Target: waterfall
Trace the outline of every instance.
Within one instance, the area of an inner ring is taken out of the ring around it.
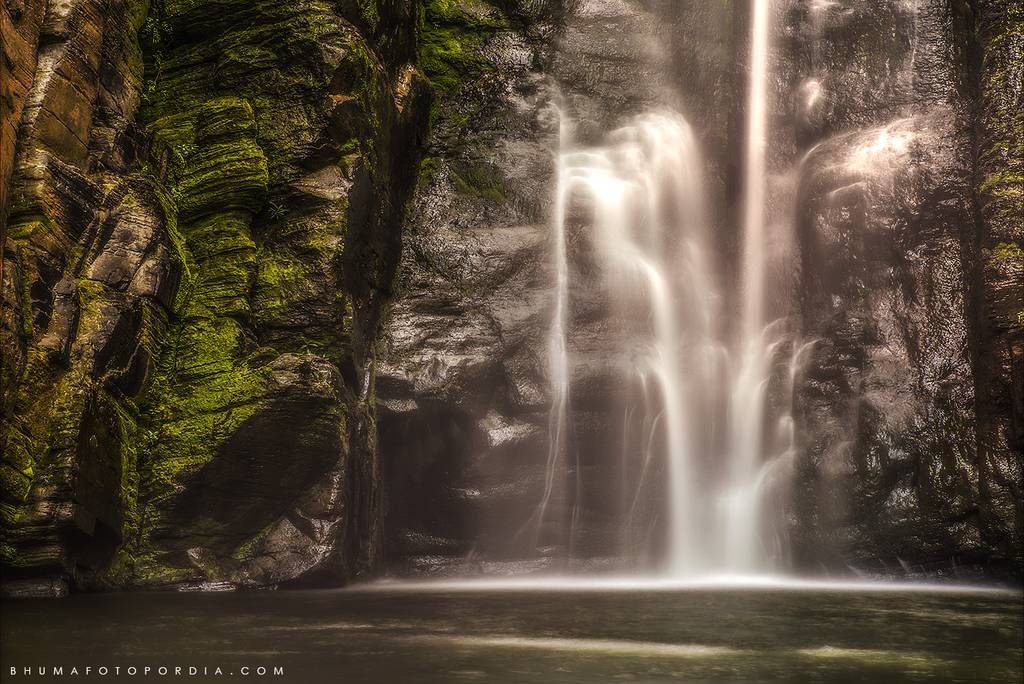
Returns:
[[[730,408],[731,429],[728,449],[730,488],[722,500],[724,522],[723,543],[726,551],[725,566],[732,571],[747,572],[765,569],[763,554],[758,541],[761,507],[758,471],[762,453],[763,420],[774,328],[765,329],[764,304],[766,245],[766,159],[770,0],[754,0],[751,27],[745,166],[746,191],[744,200],[743,251],[740,292],[742,313],[739,335],[734,346],[740,353],[739,370],[734,377]]]
[[[565,184],[568,170],[564,164],[571,135],[569,119],[559,113],[559,139],[558,190],[555,203],[554,257],[555,263],[555,306],[548,343],[549,374],[551,386],[551,405],[549,421],[549,446],[543,497],[532,521],[539,527],[544,521],[559,472],[564,469],[564,462],[566,455],[569,412],[569,363],[567,346],[569,293],[569,278],[565,228],[567,195],[562,189]],[[573,536],[570,528],[569,537]]]
[[[602,358],[626,395],[618,473],[627,503],[622,506],[623,557],[652,559],[647,568],[675,578],[711,573],[761,573],[776,570],[784,553],[784,494],[795,445],[791,411],[793,385],[801,356],[784,320],[767,322],[765,290],[769,253],[767,194],[769,41],[771,9],[769,0],[756,0],[753,6],[740,281],[736,287],[740,322],[730,331],[724,327],[721,291],[727,284],[709,247],[709,220],[703,208],[703,165],[694,132],[681,114],[665,110],[641,114],[608,135],[602,145],[584,146],[572,142],[570,117],[562,112],[554,207],[554,310],[548,343],[551,396],[548,466],[542,499],[533,521],[544,524],[559,478],[566,481],[565,507],[572,510],[562,541],[570,556],[574,550],[582,496],[592,485],[582,473],[589,454],[573,451],[571,395],[577,362],[573,341],[578,327],[599,316]],[[602,302],[575,317],[595,297]]]
[[[763,323],[766,199],[767,93],[769,49],[768,41],[769,27],[769,0],[753,0],[753,10],[750,55],[750,69],[747,104],[747,134],[745,160],[746,195],[744,199],[742,295],[743,299],[743,311],[741,333],[743,339],[752,342],[760,333]]]
[[[633,359],[633,371],[653,395],[643,411],[646,427],[641,443],[663,445],[665,475],[667,479],[666,533],[669,541],[666,565],[673,574],[697,571],[710,555],[709,541],[703,533],[694,438],[694,389],[713,378],[715,354],[711,330],[713,290],[709,277],[701,194],[701,164],[695,140],[687,122],[676,113],[662,112],[642,115],[612,133],[604,147],[576,148],[564,141],[568,125],[564,123],[555,204],[555,312],[549,340],[552,397],[550,455],[540,518],[549,504],[557,472],[565,461],[570,364],[568,356],[570,264],[567,233],[573,218],[585,213],[588,219],[586,236],[598,264],[600,285],[616,300],[620,311],[644,312],[629,320],[642,326],[629,334],[628,349],[616,350]],[[641,494],[652,451],[648,447],[639,465]]]

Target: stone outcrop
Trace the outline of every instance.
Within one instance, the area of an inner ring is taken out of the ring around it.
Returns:
[[[19,128],[4,251],[3,559],[5,579],[52,577],[81,586],[336,583],[376,568],[380,560],[379,482],[372,399],[375,332],[397,268],[401,227],[427,119],[429,91],[414,64],[418,15],[405,3],[154,3],[86,0],[22,8],[17,28],[26,47],[12,60],[27,91],[23,113],[4,111],[4,125]],[[42,14],[37,66],[32,70],[34,16]]]
[[[896,3],[870,3],[840,13],[810,7],[789,16],[792,34],[803,38],[788,46],[796,122],[793,135],[801,160],[796,225],[800,256],[799,303],[804,335],[817,340],[802,399],[804,445],[798,495],[798,554],[805,565],[823,561],[879,573],[958,573],[966,566],[998,574],[1021,572],[1021,528],[1019,406],[1021,328],[1016,318],[1024,290],[1019,260],[998,261],[997,250],[1019,250],[1022,235],[1020,205],[1006,207],[1020,191],[1005,183],[1023,130],[1003,118],[991,98],[1020,99],[1020,91],[995,85],[1012,83],[1008,55],[1020,49],[1021,20],[1006,3],[933,3],[910,7]]]

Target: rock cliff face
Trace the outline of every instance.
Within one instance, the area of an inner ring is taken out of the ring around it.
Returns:
[[[539,549],[530,519],[545,491],[549,432],[548,334],[552,302],[551,215],[560,124],[567,122],[576,141],[598,142],[626,117],[665,102],[669,95],[651,75],[665,66],[657,14],[636,4],[583,2],[562,14],[553,8],[511,20],[493,9],[480,14],[457,8],[443,18],[453,30],[477,32],[479,43],[467,46],[481,77],[456,79],[438,94],[438,115],[412,217],[399,291],[386,331],[379,388],[388,557],[395,572],[462,573],[525,571],[566,561],[566,542],[555,529],[544,531],[547,546]],[[592,361],[576,364],[573,380],[573,428],[588,456],[584,465],[587,482],[614,482],[610,457],[618,453],[618,422],[608,418],[616,412],[615,375],[605,360],[600,317],[582,312],[573,345]],[[615,526],[596,496],[585,510],[583,556],[609,557]],[[574,501],[556,495],[550,519],[569,519]]]
[[[594,142],[626,117],[654,104],[679,108],[701,132],[721,271],[736,272],[746,33],[746,9],[686,0],[258,0],[13,0],[4,5],[0,161],[3,217],[0,506],[4,581],[19,591],[146,586],[300,586],[334,584],[379,572],[479,571],[497,564],[550,565],[562,549],[536,549],[513,529],[541,497],[548,438],[547,329],[551,307],[549,247],[553,161],[560,129],[556,105],[575,118],[577,140]],[[774,53],[775,192],[795,204],[772,208],[795,228],[784,250],[794,268],[778,277],[794,299],[776,302],[815,343],[799,395],[800,454],[791,528],[797,567],[854,567],[868,572],[943,571],[968,563],[999,575],[1022,573],[1021,455],[1024,445],[1023,15],[1009,0],[794,2],[779,3]],[[617,438],[597,330],[584,327],[579,345],[595,354],[573,380],[575,430],[600,454]],[[605,555],[601,501],[589,503],[582,557]]]
[[[775,248],[788,268],[773,275],[777,291],[794,293],[770,304],[779,315],[790,315],[804,340],[814,340],[797,393],[798,462],[790,528],[794,568],[887,575],[981,572],[1021,575],[1020,422],[1022,274],[1020,184],[1014,170],[1022,139],[1020,124],[1021,15],[1009,3],[883,2],[777,3],[772,58],[772,220],[792,230]],[[547,433],[546,329],[551,315],[550,224],[556,104],[573,118],[575,138],[589,143],[642,109],[665,104],[682,110],[701,135],[708,168],[707,188],[722,272],[737,272],[747,25],[746,10],[686,2],[595,2],[582,2],[555,32],[494,25],[477,46],[483,74],[440,95],[439,133],[430,144],[430,177],[418,193],[398,300],[388,326],[380,391],[389,556],[397,570],[416,572],[503,572],[505,562],[546,568],[569,553],[559,546],[537,549],[521,532],[543,494]],[[591,483],[615,478],[593,473],[621,438],[598,317],[574,317],[576,365],[572,385],[574,433],[587,455],[575,476]],[[608,552],[603,496],[593,494],[579,505],[577,561],[595,562]],[[452,26],[476,20],[458,13]]]
[[[1007,181],[1024,135],[1019,115],[1010,115],[1005,100],[1021,101],[1020,87],[1004,88],[1020,74],[1022,14],[1008,3],[858,3],[841,12],[797,7],[787,16],[789,79],[796,119],[793,144],[802,155],[796,225],[801,260],[800,307],[805,333],[818,339],[802,407],[806,440],[801,485],[801,553],[806,562],[816,555],[877,571],[949,572],[964,564],[982,565],[998,572],[1021,568],[1020,395],[1023,329],[1018,320],[1024,293],[1020,259],[998,257],[1002,251],[1018,252],[1022,236],[1020,186]]]
[[[9,186],[3,268],[3,558],[5,579],[48,577],[85,586],[159,585],[217,582],[263,585],[340,581],[376,569],[380,560],[380,501],[373,401],[373,348],[383,307],[395,278],[404,212],[414,182],[429,109],[429,90],[414,64],[419,11],[405,2],[191,3],[84,0],[70,3],[32,2],[5,8],[5,51],[12,47],[11,109],[3,109],[4,131],[18,130],[13,172],[8,179],[8,135],[4,139],[5,190]]]

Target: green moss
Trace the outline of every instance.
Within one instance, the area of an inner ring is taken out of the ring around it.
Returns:
[[[16,501],[24,501],[28,495],[31,483],[31,467],[27,468],[28,473],[14,467],[6,463],[0,462],[0,487],[4,492],[10,494]]]
[[[1024,251],[1019,244],[1003,242],[998,244],[992,255],[993,263],[997,265],[1010,264],[1024,265]]]
[[[0,514],[6,528],[17,521],[33,487],[45,486],[61,476],[70,455],[76,451],[83,416],[96,383],[89,374],[88,363],[73,365],[68,369],[54,354],[54,350],[42,345],[32,345],[26,351],[26,365],[21,375],[10,418],[5,426],[4,445],[0,467]],[[103,284],[82,278],[78,280],[79,319],[78,326],[78,339],[88,340],[92,331],[104,322],[107,290]],[[90,354],[95,351],[87,348],[81,353]]]
[[[1020,56],[1024,50],[1024,11],[1016,9],[1011,13],[995,19],[992,36],[984,44],[982,93],[985,116],[986,149],[980,159],[985,173],[978,189],[984,199],[983,210],[992,240],[998,241],[987,265],[998,272],[1021,267],[1024,263],[1024,255],[1019,238],[1021,217],[1024,213],[1024,113],[1018,103],[1022,74]],[[1024,310],[1017,309],[1006,323],[1024,329]]]
[[[179,476],[189,474],[212,459],[220,445],[231,435],[238,425],[252,414],[264,388],[265,369],[250,365],[247,359],[258,351],[245,328],[234,318],[217,314],[206,302],[217,297],[210,294],[211,282],[204,280],[203,268],[198,267],[199,281],[196,285],[194,298],[184,312],[181,320],[172,326],[152,382],[143,402],[142,410],[148,430],[144,470],[150,478],[146,492],[159,500],[177,490],[181,484]]]
[[[151,87],[140,117],[145,121],[155,121],[187,111],[221,97],[241,98],[251,104],[258,129],[256,141],[268,159],[283,159],[298,147],[314,143],[320,131],[309,126],[311,110],[324,104],[323,92],[338,70],[338,58],[358,49],[363,42],[355,28],[341,21],[327,5],[311,0],[285,4],[271,0],[230,0],[210,6],[193,3],[174,3],[165,9],[166,34],[159,45],[161,60],[150,59],[147,64],[147,80]],[[196,27],[209,27],[200,39]]]
[[[207,212],[234,209],[255,213],[260,209],[269,182],[266,156],[256,142],[256,126],[252,108],[247,101],[237,98],[219,98],[195,107],[182,114],[171,115],[154,122],[154,152],[164,158],[170,175],[171,195],[178,213],[185,218]]]
[[[452,179],[455,186],[462,193],[497,203],[507,202],[508,198],[502,175],[493,168],[481,163],[452,166],[451,171]]]
[[[32,348],[29,352],[29,365],[20,385],[16,408],[7,426],[2,464],[4,471],[0,487],[0,515],[6,528],[17,521],[32,487],[46,487],[60,477],[65,457],[74,451],[77,443],[86,402],[93,385],[80,369],[74,368],[69,372],[55,372],[47,359],[47,354]]]
[[[6,568],[18,568],[23,567],[27,564],[24,558],[13,545],[5,542],[0,542],[0,560]],[[6,516],[3,518],[6,520]]]
[[[432,85],[443,92],[450,92],[459,88],[463,83],[476,80],[496,70],[483,53],[487,41],[499,31],[509,26],[500,13],[481,2],[464,3],[453,0],[429,0],[425,8],[419,40],[420,48],[420,65]]]
[[[3,465],[22,476],[30,485],[35,477],[38,464],[45,460],[50,432],[54,395],[54,385],[59,383],[59,377],[52,368],[46,355],[36,348],[28,350],[27,366],[22,376],[15,408],[6,427],[4,449],[2,457]],[[9,480],[5,475],[0,499],[11,508],[4,508],[4,521],[9,523],[17,517],[19,507],[25,502],[28,492],[12,474]]]
[[[171,312],[146,311],[142,334],[155,364],[140,398],[118,406],[118,430],[126,437],[120,456],[125,475],[122,491],[126,544],[102,581],[116,584],[176,582],[195,577],[195,569],[169,567],[178,562],[151,535],[191,476],[217,456],[222,446],[266,400],[269,361],[284,351],[311,351],[338,364],[352,352],[348,336],[352,304],[338,285],[348,203],[344,198],[295,201],[295,189],[312,156],[319,165],[324,149],[340,158],[331,160],[349,177],[356,164],[367,170],[378,192],[389,189],[394,172],[389,139],[397,117],[391,72],[375,48],[399,29],[386,23],[407,10],[378,11],[378,0],[355,0],[342,5],[350,24],[339,18],[337,6],[317,0],[282,3],[271,0],[225,0],[213,4],[190,0],[158,0],[141,31],[146,53],[145,93],[138,119],[153,133],[149,159],[140,173],[163,211],[172,253],[183,275]],[[232,560],[218,557],[198,560],[211,574],[224,576]],[[243,556],[252,552],[265,530],[234,550]],[[204,533],[201,522],[187,532],[198,538]],[[325,121],[332,139],[325,143]],[[204,531],[219,535],[217,525]]]
[[[144,470],[148,479],[143,488],[151,499],[161,500],[180,489],[182,476],[192,473],[213,458],[218,448],[253,411],[264,387],[265,369],[247,366],[243,350],[246,346],[245,331],[232,319],[200,318],[188,322],[173,332],[168,344],[169,352],[162,358],[152,385],[143,404],[143,411],[149,428]]]
[[[252,235],[252,220],[266,200],[269,179],[267,158],[257,142],[258,128],[251,103],[237,96],[212,99],[154,120],[153,163],[162,168],[163,182],[150,175],[166,217],[171,241],[184,274],[166,332],[154,339],[156,366],[150,384],[141,399],[138,418],[126,412],[121,420],[135,438],[122,455],[124,463],[138,462],[140,501],[126,501],[132,511],[125,526],[136,525],[132,553],[139,558],[142,569],[119,568],[118,573],[141,573],[149,579],[175,577],[162,571],[147,544],[147,535],[158,520],[165,501],[182,489],[185,478],[210,461],[220,446],[255,409],[264,391],[267,372],[258,360],[262,354],[246,323],[251,317],[250,292],[257,275],[257,246]]]
[[[251,558],[257,548],[266,538],[275,524],[272,523],[264,528],[252,537],[240,544],[233,554],[233,558],[238,561],[242,561]]]
[[[285,257],[264,259],[260,264],[257,288],[257,298],[256,303],[262,315],[271,318],[278,316],[288,305],[291,300],[300,295],[308,285],[309,271],[301,260]]]

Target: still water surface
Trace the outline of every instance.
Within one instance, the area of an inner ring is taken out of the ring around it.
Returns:
[[[340,683],[557,682],[968,682],[1017,683],[1024,679],[1024,604],[1020,593],[784,587],[655,589],[560,586],[552,589],[383,587],[355,590],[202,594],[115,594],[74,596],[65,600],[17,600],[2,603],[2,681],[51,681],[46,677],[10,677],[10,667],[127,665],[221,667],[224,675],[211,681],[335,682]],[[239,677],[241,667],[284,667],[285,676]],[[203,677],[108,677],[100,681],[198,681]],[[87,681],[82,676],[57,681]]]

